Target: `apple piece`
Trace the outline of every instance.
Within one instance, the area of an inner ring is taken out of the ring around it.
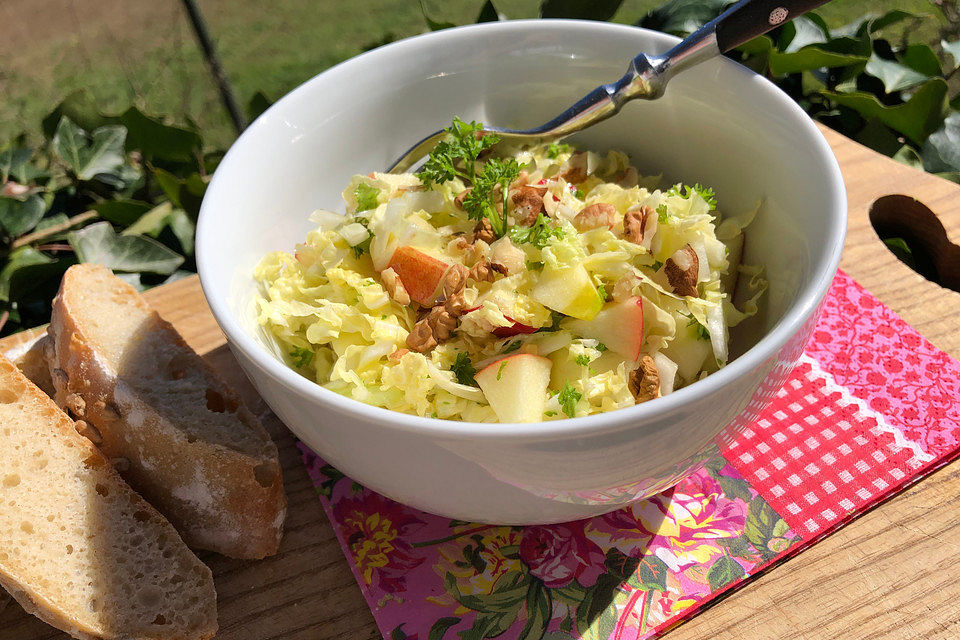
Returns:
[[[566,322],[564,326],[581,336],[598,340],[610,349],[632,362],[638,360],[643,337],[644,320],[642,300],[638,297],[632,297],[608,304],[590,321],[576,320]]]
[[[569,316],[585,320],[593,319],[601,309],[604,302],[600,296],[587,270],[580,264],[569,267],[559,268],[544,268],[531,292],[531,298],[549,308]]]
[[[404,286],[411,299],[426,307],[432,303],[450,265],[410,246],[401,246],[396,249],[392,256],[388,266],[396,272]]]
[[[547,400],[547,391],[552,363],[548,358],[525,353],[507,356],[492,363],[475,374],[474,378],[500,421],[506,423],[535,422],[541,421]]]

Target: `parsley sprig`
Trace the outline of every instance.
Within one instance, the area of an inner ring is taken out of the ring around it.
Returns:
[[[717,203],[713,188],[705,187],[696,182],[692,187],[678,183],[669,189],[666,195],[671,196],[677,195],[688,200],[695,191],[703,199],[707,202],[710,210],[715,210]]]
[[[563,229],[548,222],[549,218],[540,213],[532,225],[528,227],[516,226],[510,228],[507,234],[510,239],[516,244],[529,243],[540,249],[544,248],[549,242],[551,238],[564,238],[564,233]]]
[[[506,216],[509,186],[518,177],[520,170],[520,165],[514,158],[507,159],[491,159],[486,162],[481,173],[474,178],[472,189],[463,202],[463,207],[470,218],[475,220],[488,219],[495,234],[499,237],[506,233]],[[496,204],[500,204],[499,212]]]
[[[458,352],[455,361],[451,366],[451,370],[455,375],[458,383],[465,385],[477,386],[474,377],[476,370],[472,363],[470,356],[465,352]]]
[[[561,406],[562,411],[569,417],[574,417],[576,412],[576,407],[583,395],[578,391],[567,381],[564,386],[558,394],[558,401]]]

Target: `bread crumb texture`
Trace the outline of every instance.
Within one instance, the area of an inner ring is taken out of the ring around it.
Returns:
[[[4,451],[0,480],[0,582],[28,611],[80,638],[194,639],[212,637],[216,629],[216,598],[210,570],[188,549],[171,525],[123,482],[105,458],[76,429],[72,420],[6,360],[0,357],[0,448]]]

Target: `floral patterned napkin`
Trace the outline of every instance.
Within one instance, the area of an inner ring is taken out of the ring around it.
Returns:
[[[419,512],[359,486],[301,445],[305,462],[346,555],[384,637],[396,640],[576,638],[638,640],[663,633],[770,565],[796,553],[954,457],[960,449],[960,364],[932,345],[846,275],[839,272],[828,295],[822,317],[800,363],[757,422],[676,487],[624,509],[587,520],[548,526],[515,527],[472,524]]]

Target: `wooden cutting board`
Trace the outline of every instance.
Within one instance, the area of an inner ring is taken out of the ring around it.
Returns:
[[[955,509],[960,492],[960,462],[951,464],[792,559],[776,567],[668,635],[672,639],[852,639],[960,638],[960,520]],[[149,302],[181,332],[185,339],[242,392],[252,410],[261,415],[280,451],[290,509],[280,554],[262,561],[237,561],[206,553],[200,556],[213,568],[218,593],[220,630],[218,640],[316,640],[326,638],[376,638],[380,636],[302,465],[291,433],[272,415],[236,365],[205,302],[196,277],[148,291]],[[870,223],[870,212],[884,220],[902,221],[934,254],[942,276],[960,280],[960,249],[949,242],[960,243],[960,186],[901,165],[829,130],[823,130],[843,169],[849,199],[850,217],[842,268],[939,347],[960,359],[960,294],[932,284],[898,261],[879,240]],[[67,637],[10,604],[0,612],[0,640],[53,640]],[[32,335],[29,331],[0,341],[3,351]],[[902,193],[915,199],[888,200],[874,208],[878,197]]]

